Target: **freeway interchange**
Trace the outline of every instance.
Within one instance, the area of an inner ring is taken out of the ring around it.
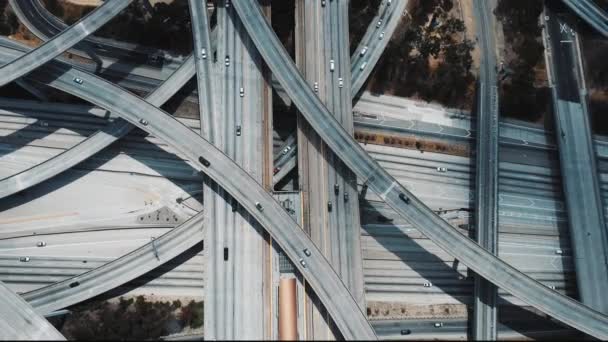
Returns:
[[[213,214],[219,210],[230,213],[230,204],[224,201],[224,191],[238,202],[238,206],[260,224],[289,258],[308,285],[310,285],[345,339],[376,339],[376,334],[345,280],[341,279],[343,271],[338,272],[322,251],[300,226],[269,193],[255,174],[259,160],[237,160],[239,155],[232,144],[237,140],[228,139],[236,126],[241,137],[241,126],[235,123],[245,120],[237,109],[239,98],[249,100],[243,88],[229,78],[221,82],[221,91],[212,78],[216,67],[212,63],[213,49],[205,2],[190,1],[195,51],[146,100],[73,65],[58,56],[80,42],[129,5],[128,1],[109,1],[35,50],[7,40],[0,41],[0,69],[3,85],[23,77],[31,82],[47,85],[78,97],[121,117],[80,144],[25,171],[0,180],[0,199],[48,180],[95,154],[126,135],[134,126],[170,144],[191,167],[205,175],[205,193],[216,202],[144,247],[86,273],[22,295],[37,312],[45,314],[101,294],[146,273],[204,240],[216,241]],[[398,19],[408,1],[382,2],[379,16],[385,21],[377,26],[374,20],[348,66],[343,65],[346,58],[337,59],[339,71],[351,70],[352,85],[344,87],[351,90],[330,111],[300,73],[271,28],[256,0],[233,1],[220,23],[240,21],[242,34],[247,34],[252,45],[315,132],[353,174],[404,219],[439,246],[486,280],[550,316],[597,338],[608,338],[608,316],[554,291],[516,269],[495,255],[495,242],[479,244],[464,235],[427,206],[403,186],[366,152],[334,116],[336,111],[350,114],[350,98],[358,93],[398,23]],[[200,107],[200,135],[158,108],[196,74]],[[497,158],[498,134],[495,76],[490,62],[486,61],[480,88],[480,108],[491,108],[487,129],[482,122],[477,132],[492,141],[489,158]],[[235,48],[224,29],[217,38],[218,60],[226,69],[238,67],[236,75],[253,71],[247,69],[248,64],[228,57],[245,48]],[[486,167],[480,157],[478,171],[496,188],[497,162],[490,160]],[[478,210],[496,215],[496,191],[490,192],[492,199],[485,200]],[[346,44],[340,40],[344,34],[334,39],[343,57]],[[495,314],[485,326],[492,325],[493,334],[480,335],[495,339]],[[221,125],[222,115],[234,111],[229,125]],[[378,29],[388,36],[377,40]],[[241,149],[256,143],[254,136]],[[493,223],[497,219],[490,217],[486,222]],[[347,85],[351,83],[351,77],[345,77]],[[214,94],[226,92],[218,99]]]

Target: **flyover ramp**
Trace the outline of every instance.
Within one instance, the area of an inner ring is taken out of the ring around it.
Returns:
[[[393,0],[389,5],[387,1],[382,1],[380,7],[378,14],[372,20],[367,30],[358,46],[354,51],[351,57],[351,77],[352,81],[351,94],[354,99],[358,94],[382,55],[405,12],[409,0]]]
[[[24,56],[4,64],[0,69],[0,86],[5,85],[25,75],[61,54],[98,29],[114,17],[130,4],[132,0],[108,0],[102,5],[50,40],[44,43],[36,49],[32,50]]]

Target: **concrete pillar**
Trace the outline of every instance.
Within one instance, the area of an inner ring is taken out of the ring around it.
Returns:
[[[281,278],[279,285],[279,297],[278,301],[279,307],[279,328],[278,330],[279,340],[297,340],[297,323],[296,282],[296,278]]]

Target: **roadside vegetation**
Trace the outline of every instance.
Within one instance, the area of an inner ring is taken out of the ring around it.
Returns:
[[[547,77],[539,18],[543,9],[543,0],[499,0],[495,13],[496,18],[502,25],[505,47],[504,65],[499,74],[500,98],[500,111],[502,116],[516,118],[531,121],[537,121],[547,116],[550,110],[550,91],[547,85]]]
[[[474,92],[474,77],[471,72],[473,62],[471,54],[475,44],[464,37],[465,26],[463,21],[453,16],[452,11],[454,7],[454,0],[425,0],[423,1],[412,1],[408,10],[409,14],[399,25],[374,71],[368,85],[368,90],[377,93],[386,93],[404,97],[418,98],[430,102],[437,102],[449,107],[470,109]]]
[[[166,302],[148,302],[143,296],[139,296],[134,299],[125,299],[121,297],[117,302],[104,301],[98,302],[90,302],[71,308],[72,313],[68,316],[61,331],[69,340],[144,340],[157,339],[168,334],[179,333],[186,329],[192,329],[201,328],[203,324],[203,302],[191,301],[184,306],[180,301]]]

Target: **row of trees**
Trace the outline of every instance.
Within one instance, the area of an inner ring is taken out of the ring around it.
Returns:
[[[73,340],[144,340],[157,339],[162,336],[179,332],[186,327],[197,328],[203,326],[203,302],[190,301],[185,307],[180,301],[166,302],[149,302],[143,296],[139,296],[135,299],[131,298],[127,300],[121,297],[116,304],[105,301],[87,303],[74,308],[66,321],[62,330],[66,337]]]

